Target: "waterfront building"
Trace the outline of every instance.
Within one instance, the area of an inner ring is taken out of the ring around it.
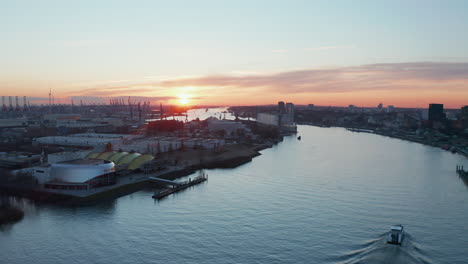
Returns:
[[[114,173],[118,170],[134,171],[141,169],[143,165],[153,160],[155,156],[148,154],[133,153],[112,151],[102,152],[76,151],[68,151],[47,155],[47,161],[38,166],[18,170],[18,172],[29,173],[36,179],[37,183],[41,184],[47,189],[85,190],[96,187],[115,184],[116,179]]]
[[[133,152],[128,154],[127,154],[117,161],[117,165],[126,165],[131,164],[131,162],[140,156],[142,155],[139,153]]]
[[[4,152],[0,152],[0,168],[16,169],[21,168],[29,167],[37,164],[40,163],[41,157],[41,156],[42,155],[23,152],[14,152],[8,153]]]
[[[113,161],[111,162],[117,163],[120,159],[129,154],[128,152],[123,151],[119,151],[109,157],[108,160]],[[88,158],[94,158],[100,155],[98,154],[100,153],[91,153],[92,156],[88,156]]]
[[[468,120],[468,104],[467,106],[463,106],[461,109],[461,119]]]
[[[62,162],[71,160],[82,159],[86,157],[90,152],[91,151],[63,151],[65,152],[60,152],[47,154],[47,163],[50,164],[54,164]]]
[[[64,122],[68,120],[77,120],[81,119],[81,115],[79,114],[46,114],[42,116],[42,120],[46,123],[55,123]]]
[[[461,108],[461,120],[463,121],[464,127],[464,128],[468,128],[468,106],[465,106]]]
[[[273,126],[279,126],[279,114],[267,113],[257,113],[256,122],[261,124]]]
[[[28,120],[24,118],[14,118],[9,119],[0,119],[0,129],[9,128],[20,128],[28,126]]]
[[[428,114],[429,121],[444,121],[446,117],[446,116],[444,112],[444,108],[443,104],[436,104],[434,103],[429,105],[429,116]]]
[[[243,130],[250,133],[250,129],[244,124],[240,122],[229,120],[222,120],[210,119],[208,122],[208,130],[212,132],[215,131],[221,131],[219,130],[225,131],[226,135],[229,135],[239,130]]]
[[[284,103],[279,101],[278,113],[274,111],[269,113],[257,113],[256,123],[264,125],[278,127],[282,132],[296,132],[297,128],[294,119],[294,103],[287,103],[283,112],[282,108]]]
[[[124,169],[132,171],[140,169],[146,163],[153,160],[155,157],[149,153],[145,154],[141,154],[136,152],[129,153],[124,151],[115,152],[117,151],[111,151],[109,152],[94,152],[90,153],[85,157],[88,159],[94,159],[107,160],[115,163],[117,166],[116,170],[120,170]]]
[[[123,139],[113,138],[105,138],[85,137],[63,136],[51,136],[49,137],[42,137],[33,139],[33,144],[46,145],[69,146],[76,147],[91,148],[100,151],[104,151],[109,144],[113,144],[112,145],[120,143]]]
[[[111,134],[82,133],[80,134],[75,134],[68,136],[54,136],[35,138],[33,140],[33,144],[46,145],[71,146],[75,147],[90,148],[97,151],[104,151],[111,143],[111,146],[118,146],[127,145],[135,139],[143,137],[140,135],[113,134]]]
[[[44,184],[44,188],[49,189],[83,190],[103,186],[115,184],[116,180],[115,173],[115,164],[111,161],[95,159],[79,159],[36,167],[33,168],[33,175],[39,182]]]
[[[289,116],[290,115],[294,116],[294,112],[295,108],[293,103],[287,103],[286,106],[286,112]]]
[[[198,148],[212,150],[219,150],[225,143],[225,141],[221,139],[206,139],[194,138],[192,139],[184,139],[183,143],[185,148]]]
[[[292,110],[292,113],[282,114],[284,115],[279,115],[279,124],[281,127],[286,126],[295,126],[294,119],[294,110]]]

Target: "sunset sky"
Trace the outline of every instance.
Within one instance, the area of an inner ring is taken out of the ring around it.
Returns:
[[[443,0],[333,1],[329,0],[319,1],[251,1],[112,1],[96,0],[90,1],[0,0],[0,96],[28,96],[38,100],[47,97],[50,88],[58,102],[69,103],[71,97],[148,96],[155,102],[200,104],[239,105],[270,104],[279,100],[290,101],[298,104],[375,106],[380,102],[403,107],[425,107],[432,102],[444,103],[448,107],[457,108],[468,103],[468,1]]]

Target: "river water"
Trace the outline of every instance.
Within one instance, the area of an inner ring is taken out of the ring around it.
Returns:
[[[286,137],[282,143],[264,151],[251,162],[234,169],[217,169],[208,171],[209,181],[159,201],[151,199],[152,189],[145,190],[93,206],[74,208],[45,205],[33,205],[25,201],[17,201],[27,210],[23,221],[0,230],[0,263],[185,263],[468,263],[468,188],[455,172],[456,164],[468,166],[466,157],[423,145],[366,133],[353,133],[341,128],[323,128],[299,125],[300,142],[295,136]],[[401,247],[385,244],[385,234],[393,224],[402,223],[408,234]]]
[[[232,113],[227,111],[229,109],[226,107],[217,107],[219,108],[214,108],[192,109],[188,111],[187,110],[187,115],[175,116],[169,116],[165,118],[168,119],[174,119],[180,121],[191,121],[196,119],[203,120],[212,117],[219,119],[234,120],[236,117]],[[239,119],[244,120],[254,120],[251,118],[245,118],[239,117]],[[145,121],[149,122],[158,120],[160,119],[148,119]]]

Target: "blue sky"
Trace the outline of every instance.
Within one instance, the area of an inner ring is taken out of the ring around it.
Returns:
[[[0,0],[0,85],[0,89],[14,89],[25,95],[53,88],[64,94],[102,84],[143,82],[153,80],[221,74],[225,75],[260,74],[322,68],[355,66],[380,63],[423,62],[468,62],[468,1],[432,1],[428,0],[384,1],[164,1],[12,1]]]

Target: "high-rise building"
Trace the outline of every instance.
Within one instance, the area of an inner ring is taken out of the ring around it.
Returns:
[[[383,108],[383,104],[381,103],[379,103],[378,108],[377,106],[378,110],[382,110]]]
[[[461,108],[461,115],[460,117],[463,122],[464,127],[467,128],[468,128],[468,106],[465,106]]]
[[[468,104],[467,106],[463,106],[461,109],[461,119],[466,120],[468,120]]]
[[[283,101],[279,101],[281,102],[278,102],[278,110],[279,114],[284,114],[286,113],[286,109],[285,104]]]
[[[294,116],[294,104],[292,103],[286,103],[286,113],[291,115]]]
[[[446,116],[444,112],[444,109],[443,104],[430,104],[429,107],[429,113],[428,117],[430,121],[441,121],[445,120]]]

